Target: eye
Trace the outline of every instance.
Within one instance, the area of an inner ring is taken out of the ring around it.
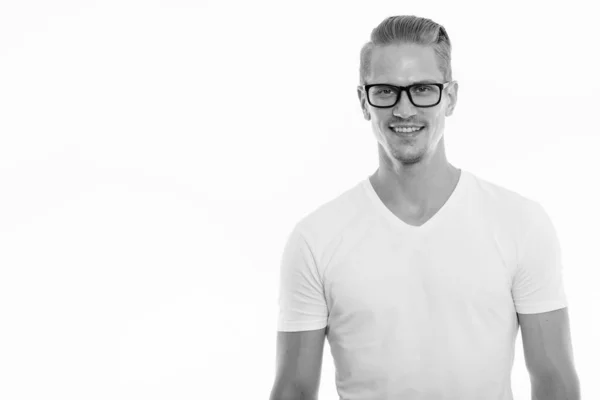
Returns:
[[[380,94],[388,95],[394,93],[391,89],[387,88],[388,89],[377,89],[375,93],[375,95],[382,95]]]
[[[415,91],[420,92],[418,93],[428,92],[426,91],[430,91],[433,89],[428,85],[420,85],[415,87]]]

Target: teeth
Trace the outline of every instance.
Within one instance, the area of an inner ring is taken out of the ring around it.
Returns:
[[[422,128],[391,128],[395,131],[398,132],[407,133],[414,132]]]

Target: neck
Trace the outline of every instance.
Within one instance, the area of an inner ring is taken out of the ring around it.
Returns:
[[[423,165],[414,165],[409,168],[404,168],[400,170],[380,167],[371,177],[371,182],[376,186],[381,197],[391,204],[416,210],[423,210],[446,199],[449,193],[451,193],[459,179],[461,171],[446,161],[438,167]]]

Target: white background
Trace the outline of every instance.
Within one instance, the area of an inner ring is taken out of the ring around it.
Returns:
[[[279,263],[287,236],[300,218],[372,174],[378,167],[377,144],[368,121],[364,121],[357,96],[359,52],[374,27],[389,15],[412,14],[429,18],[445,26],[453,43],[453,78],[459,82],[458,105],[446,122],[445,139],[449,162],[541,203],[550,215],[561,241],[575,359],[584,399],[600,398],[597,374],[599,323],[598,189],[599,105],[597,18],[593,2],[513,2],[383,1],[243,2],[209,1],[3,0],[0,9],[0,398],[8,400],[32,399],[268,399],[274,381]],[[513,373],[514,399],[530,399],[530,384],[519,333]],[[336,400],[335,373],[329,347],[326,342],[319,399]]]

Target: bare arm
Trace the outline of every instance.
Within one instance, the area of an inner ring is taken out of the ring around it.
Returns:
[[[324,343],[326,332],[326,328],[316,330],[292,332],[277,332],[277,357],[275,382],[269,400],[314,400],[318,398]]]
[[[573,373],[563,377],[560,373],[549,374],[538,377],[532,377],[531,380],[532,388],[531,392],[532,396],[532,400],[581,400],[579,380],[577,374]]]
[[[518,318],[521,329],[526,366],[530,374],[532,400],[580,400],[580,389],[579,380],[575,369],[573,351],[571,339],[568,309],[567,307],[553,311],[533,314],[518,314]]]

